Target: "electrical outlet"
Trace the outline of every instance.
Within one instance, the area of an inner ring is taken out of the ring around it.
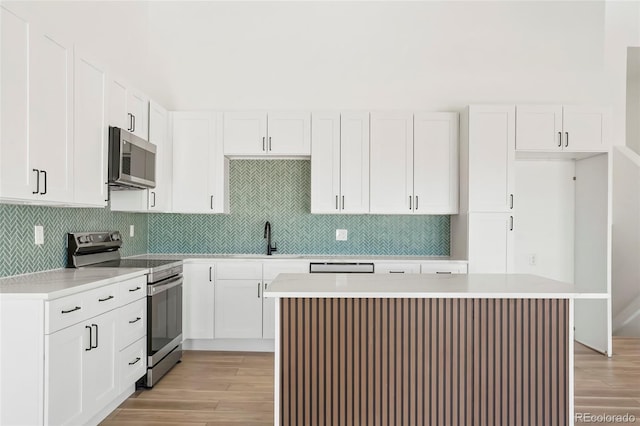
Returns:
[[[336,232],[336,241],[346,241],[348,238],[348,230],[344,229],[337,229]]]
[[[530,266],[535,266],[537,262],[537,258],[536,254],[529,254],[528,257],[528,262]]]
[[[43,226],[41,225],[35,225],[34,232],[34,239],[35,245],[43,245],[44,243],[44,235]]]
[[[134,237],[135,233],[134,225],[130,225],[129,231],[129,235],[130,237]]]

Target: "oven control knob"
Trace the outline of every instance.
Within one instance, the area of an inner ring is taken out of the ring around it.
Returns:
[[[113,241],[117,241],[121,238],[120,237],[118,233],[113,233],[111,236],[111,240]]]

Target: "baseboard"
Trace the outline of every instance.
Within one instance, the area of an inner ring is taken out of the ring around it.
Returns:
[[[274,352],[275,348],[275,341],[272,339],[188,339],[183,341],[183,350],[198,350],[221,351],[263,352]]]

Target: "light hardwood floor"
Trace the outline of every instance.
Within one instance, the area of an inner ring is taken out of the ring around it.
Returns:
[[[182,363],[178,365],[151,390],[137,391],[103,422],[102,426],[160,426],[187,425],[196,426],[243,425],[252,426],[273,424],[273,353],[245,353],[185,351]],[[576,413],[582,413],[618,415],[633,414],[640,424],[640,339],[614,338],[614,358],[608,358],[577,344],[575,350],[575,397]]]

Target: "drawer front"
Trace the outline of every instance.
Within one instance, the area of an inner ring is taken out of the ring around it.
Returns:
[[[216,264],[216,279],[255,279],[262,280],[262,262],[221,262]]]
[[[432,263],[427,264],[421,264],[421,274],[467,274],[467,268],[466,264]]]
[[[389,273],[412,274],[416,274],[420,273],[420,264],[402,263],[375,263],[375,273]]]
[[[120,283],[120,293],[122,305],[128,304],[132,302],[146,297],[147,281],[146,276],[136,277],[136,278],[124,281]]]
[[[147,365],[146,348],[146,338],[141,338],[120,352],[119,354],[120,388],[121,393],[128,387],[135,383],[139,379],[146,374]]]
[[[283,262],[277,261],[275,262],[265,262],[263,269],[263,276],[264,280],[272,280],[276,278],[278,274],[287,273],[309,273],[309,261],[289,262]]]
[[[146,318],[147,300],[144,298],[129,304],[121,308],[119,312],[119,332],[118,345],[119,349],[123,349],[140,339],[146,336]]]
[[[86,291],[73,295],[45,302],[45,334],[49,334],[77,323],[93,316],[86,296]]]
[[[98,288],[85,292],[85,299],[91,315],[93,316],[98,315],[116,308],[123,305],[121,298],[119,289],[120,283],[116,283],[110,285]]]

